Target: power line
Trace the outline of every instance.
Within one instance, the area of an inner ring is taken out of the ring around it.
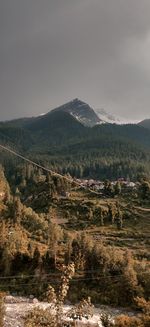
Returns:
[[[99,276],[92,278],[94,277],[80,278],[72,279],[71,278],[70,283],[75,283],[87,281],[98,281],[100,282],[106,280],[108,284],[109,279],[110,281],[111,279],[111,283],[115,283],[120,281],[122,276],[124,276],[124,274],[119,274],[121,275],[113,276],[104,276],[99,279]],[[9,287],[26,286],[28,287],[34,285],[38,285],[39,287],[39,280],[38,282],[26,283],[20,283],[8,284],[6,283],[2,285],[1,283],[0,286],[1,288],[6,287],[6,288]],[[57,281],[59,280],[53,279],[49,280],[45,279],[41,279],[40,282],[41,283],[46,283],[51,284],[51,283],[55,285],[59,285],[61,284],[61,280]]]
[[[84,186],[80,183],[71,179],[68,177],[59,173],[55,172],[52,170],[39,164],[24,156],[11,149],[0,144],[0,146],[3,150],[7,151],[12,154],[33,165],[43,170],[52,174],[52,175],[60,177],[65,179],[71,183],[73,183],[82,188],[85,190],[85,186]],[[33,278],[37,277],[33,275],[29,275],[27,276],[4,276],[0,277],[0,280],[7,279],[12,279]],[[99,275],[98,278],[100,277],[105,279],[106,278],[113,278],[122,276],[124,274],[119,274],[121,275],[113,276],[107,276]],[[73,280],[72,281],[86,280],[93,280],[92,276],[91,278],[88,278]],[[99,195],[99,193],[94,191],[89,188],[87,188],[89,192]],[[97,271],[98,273],[98,270],[92,270],[90,271],[85,271],[82,273],[93,273]],[[52,276],[52,273],[44,276],[48,277]],[[60,274],[53,274],[56,276],[60,276]],[[142,274],[146,273],[148,272],[144,272]],[[20,283],[19,285],[21,285]],[[27,285],[26,283],[25,285]]]
[[[18,157],[28,162],[29,163],[34,165],[41,169],[46,171],[54,175],[58,175],[57,176],[66,178],[67,180],[71,182],[71,180],[66,176],[64,176],[51,170],[51,169],[45,167],[29,159],[13,150],[6,147],[0,144],[0,147],[4,150],[5,150]]]
[[[15,275],[13,276],[2,276],[1,275],[0,280],[15,279],[23,279],[38,278],[41,276],[37,275],[23,275],[21,276]],[[76,271],[76,273],[88,274],[93,273],[100,272],[102,271],[98,269],[96,270],[92,270]],[[104,276],[104,274],[100,274],[96,277],[99,278],[99,277],[106,278],[112,278],[119,277],[125,275],[122,273],[120,274],[118,274],[114,276],[110,275],[109,275]],[[62,273],[52,273],[48,274],[44,274],[42,277],[46,278],[49,277],[61,277],[62,275]],[[146,271],[145,271],[141,273],[143,274],[141,275],[149,273]],[[78,280],[83,277],[81,276],[75,278]],[[87,277],[92,279],[94,278],[92,277]]]
[[[27,158],[24,156],[9,148],[5,147],[5,146],[0,144],[0,146],[3,150],[7,151],[12,154],[31,164],[43,170],[52,174],[52,175],[60,177],[65,179],[71,183],[76,184],[78,186],[79,186],[85,190],[85,186],[84,186],[80,183],[76,181],[72,180],[68,177],[59,173],[56,172],[35,162],[28,158]],[[88,191],[97,195],[99,195],[99,193],[95,191],[90,189],[91,188],[87,188]]]
[[[13,285],[13,283],[9,284],[5,283],[6,284],[1,284],[0,287],[10,287],[25,286],[40,285],[38,280],[38,282],[30,283],[15,283],[15,281]],[[70,280],[70,283],[78,283],[84,281],[82,282],[87,281],[96,281],[100,280],[98,281],[106,280],[108,282],[108,278],[106,279],[106,277],[104,278],[99,279],[98,277],[93,278],[91,277],[92,278],[88,277],[90,278],[86,278],[74,279]],[[42,282],[44,283],[60,285],[61,283],[61,279],[60,281],[56,280],[51,280],[49,281],[45,279],[41,279],[40,282],[41,284]],[[122,275],[118,276],[111,276],[114,278],[109,278],[110,281],[111,279],[111,284],[113,281],[113,283],[118,281],[121,280]]]

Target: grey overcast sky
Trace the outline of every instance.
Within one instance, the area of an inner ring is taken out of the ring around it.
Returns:
[[[150,118],[150,0],[0,0],[0,120],[10,119],[18,117],[38,115],[70,100],[77,97],[88,103],[94,108],[103,108],[112,113],[133,119]]]

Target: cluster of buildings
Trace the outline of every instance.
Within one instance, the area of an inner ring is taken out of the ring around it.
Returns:
[[[90,188],[96,191],[100,191],[104,190],[105,186],[105,182],[99,180],[89,179],[76,179],[76,181],[82,186],[80,187]],[[123,188],[128,188],[132,189],[136,188],[137,185],[138,184],[131,181],[127,181],[123,179],[119,179],[115,181],[110,181],[111,186],[114,187],[119,181],[120,186]]]

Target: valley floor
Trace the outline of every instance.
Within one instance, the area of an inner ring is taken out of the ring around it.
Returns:
[[[41,307],[39,308],[45,309],[49,307],[49,303],[45,302],[39,302],[36,300],[31,303],[29,299],[27,298],[16,297],[12,297],[8,296],[10,297],[6,297],[5,310],[5,316],[4,327],[23,327],[24,325],[24,318],[28,312],[36,307]],[[103,305],[95,307],[94,309],[94,313],[93,317],[88,320],[84,319],[83,318],[82,324],[90,323],[92,327],[93,326],[99,323],[99,327],[100,325],[99,318],[102,313],[107,313],[112,319],[117,316],[121,314],[126,314],[130,316],[131,316],[135,313],[128,311],[122,308],[114,308],[107,306],[101,306]],[[71,309],[71,305],[65,305],[64,308],[64,313]],[[81,323],[77,325],[81,325]]]

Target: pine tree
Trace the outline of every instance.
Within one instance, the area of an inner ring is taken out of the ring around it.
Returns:
[[[58,244],[60,240],[61,240],[63,236],[63,232],[61,228],[56,224],[49,223],[48,241],[48,249],[51,256],[54,260],[54,266],[56,269],[57,260]]]
[[[15,196],[13,202],[13,218],[15,223],[20,224],[20,223],[22,216],[22,205],[19,197],[17,196]]]

